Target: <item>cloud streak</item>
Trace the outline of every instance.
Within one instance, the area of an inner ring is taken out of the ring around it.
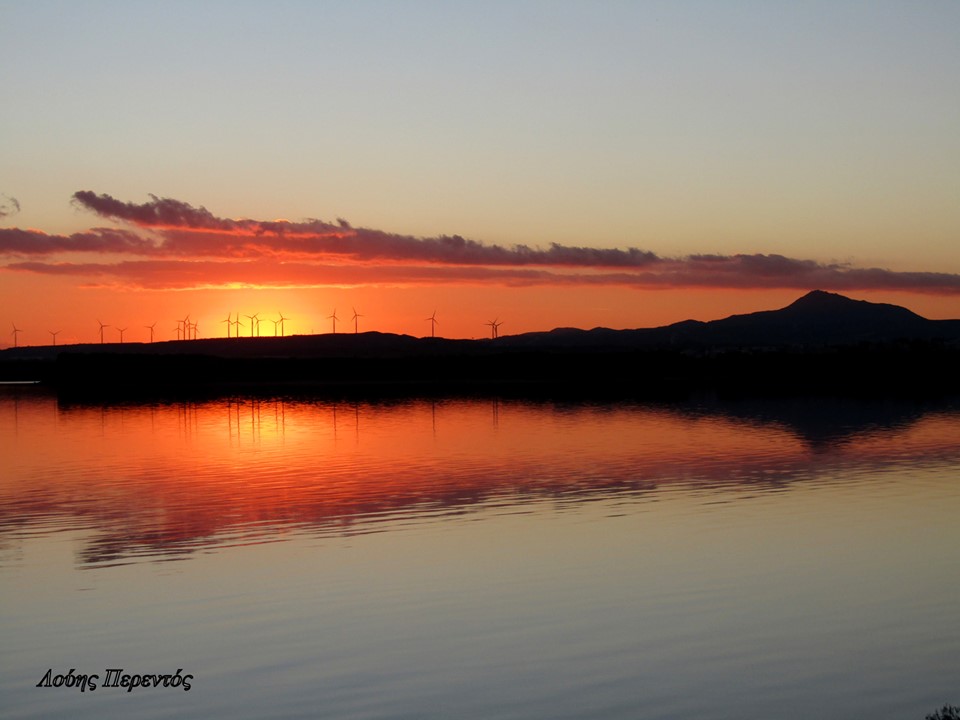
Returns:
[[[497,284],[516,287],[547,286],[617,286],[644,289],[692,288],[761,289],[781,288],[803,290],[818,288],[836,291],[878,289],[936,294],[960,294],[960,275],[925,272],[901,273],[880,269],[860,269],[819,265],[777,256],[754,255],[712,259],[707,263],[695,260],[671,261],[669,269],[639,272],[561,272],[545,269],[474,266],[349,264],[291,262],[276,260],[200,260],[187,262],[176,260],[141,260],[112,263],[20,262],[7,264],[7,270],[49,275],[74,276],[102,285],[156,289],[179,289],[224,286],[295,287],[366,286],[405,286],[439,284]],[[784,270],[784,260],[791,266],[791,273]]]
[[[154,254],[157,250],[155,243],[149,239],[127,230],[110,228],[96,228],[68,235],[50,235],[38,230],[14,228],[0,228],[0,254],[25,255],[50,255],[62,253],[113,253],[147,255]]]
[[[456,235],[421,238],[350,226],[344,219],[333,223],[312,219],[301,222],[219,218],[205,208],[153,195],[148,203],[125,203],[108,195],[79,190],[72,198],[74,204],[125,227],[97,228],[68,235],[49,235],[37,230],[0,227],[0,255],[12,256],[5,268],[9,271],[78,277],[97,284],[155,288],[178,288],[229,286],[318,287],[336,285],[417,285],[450,283],[499,284],[513,286],[617,286],[643,288],[823,289],[841,291],[879,289],[938,294],[960,294],[960,275],[934,272],[903,272],[792,258],[776,254],[698,255],[670,259],[639,248],[608,249],[552,243],[545,248],[488,245]],[[129,255],[129,260],[84,263],[64,258],[66,254]]]
[[[79,190],[73,197],[73,203],[107,218],[122,221],[161,232],[164,240],[157,250],[174,255],[196,255],[228,257],[270,255],[285,253],[300,255],[335,255],[361,260],[378,260],[434,262],[443,264],[584,267],[644,267],[661,261],[654,253],[635,248],[609,249],[564,246],[553,242],[546,250],[519,244],[511,248],[485,244],[456,235],[420,238],[365,228],[355,228],[342,218],[336,224],[314,219],[302,222],[219,219],[203,207],[197,208],[177,200],[152,196],[150,202],[141,204],[121,202],[108,195]]]

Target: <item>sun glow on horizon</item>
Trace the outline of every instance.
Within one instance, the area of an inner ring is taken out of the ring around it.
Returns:
[[[74,287],[66,292],[53,278],[27,279],[20,276],[1,290],[11,297],[45,297],[41,305],[9,302],[10,327],[0,329],[0,347],[13,347],[12,322],[18,329],[17,346],[53,345],[52,331],[59,331],[55,344],[100,343],[98,320],[107,324],[103,342],[120,342],[118,328],[126,328],[123,342],[149,342],[152,323],[154,342],[177,339],[177,322],[189,314],[197,329],[197,338],[226,337],[225,316],[260,314],[260,336],[273,336],[273,320],[285,315],[284,335],[324,334],[334,331],[329,316],[338,311],[337,333],[354,332],[353,308],[358,312],[358,332],[375,331],[425,337],[431,334],[430,316],[436,311],[436,336],[451,338],[488,338],[488,322],[496,318],[502,323],[501,336],[563,327],[628,329],[660,326],[691,319],[709,321],[733,315],[785,307],[804,293],[789,289],[749,290],[677,289],[648,291],[598,286],[576,294],[562,288],[506,287],[463,285],[396,287],[253,287],[240,285],[158,290]],[[846,294],[857,299],[898,304],[931,319],[960,318],[960,298],[877,291]],[[242,318],[241,337],[250,337],[249,320]]]

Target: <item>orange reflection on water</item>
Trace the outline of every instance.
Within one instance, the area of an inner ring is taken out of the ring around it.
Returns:
[[[70,528],[94,529],[96,539],[82,552],[82,562],[112,562],[131,555],[169,556],[213,545],[268,541],[301,529],[324,534],[374,531],[385,522],[420,522],[497,505],[520,505],[532,501],[573,502],[614,497],[639,500],[655,495],[669,485],[724,492],[724,488],[779,489],[832,468],[838,472],[851,465],[883,468],[907,456],[957,459],[958,417],[946,412],[839,427],[831,437],[810,437],[808,426],[789,415],[747,412],[736,414],[641,406],[557,406],[495,401],[420,401],[389,404],[247,398],[172,404],[61,408],[51,396],[0,397],[0,448],[8,470],[0,481],[0,537]]]

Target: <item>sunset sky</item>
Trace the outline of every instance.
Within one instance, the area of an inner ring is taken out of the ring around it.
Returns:
[[[260,334],[272,335],[278,312],[287,316],[286,333],[330,332],[335,309],[338,333],[359,329],[426,335],[435,310],[439,336],[488,337],[487,320],[501,319],[500,335],[565,326],[643,327],[781,307],[815,287],[874,301],[900,303],[930,318],[960,317],[960,4],[954,0],[905,2],[613,2],[60,2],[0,0],[0,62],[4,77],[0,130],[0,346],[51,344],[98,341],[101,321],[107,341],[139,341],[175,339],[177,321],[189,314],[202,338],[226,335],[226,316],[261,314]]]

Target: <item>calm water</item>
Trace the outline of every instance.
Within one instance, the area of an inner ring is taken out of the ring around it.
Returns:
[[[692,407],[533,404],[468,400],[362,403],[250,398],[158,405],[66,406],[32,388],[0,389],[0,715],[6,718],[730,718],[920,719],[944,703],[960,701],[960,413],[901,404],[777,404]],[[108,668],[132,675],[190,673],[191,689],[102,687]],[[54,675],[100,675],[96,691],[36,686],[51,668]]]

